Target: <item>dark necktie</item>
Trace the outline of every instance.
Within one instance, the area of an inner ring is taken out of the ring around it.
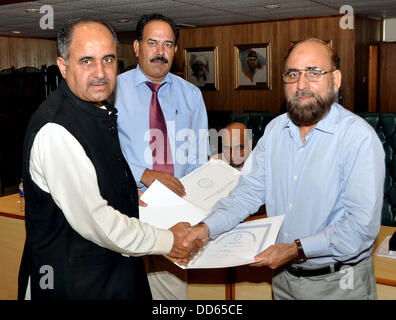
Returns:
[[[158,84],[149,82],[145,82],[152,92],[152,96],[150,104],[150,115],[149,119],[150,129],[150,149],[152,150],[153,164],[153,170],[157,171],[166,172],[174,176],[174,169],[171,150],[165,121],[164,116],[159,103],[157,95],[159,88],[164,84]]]

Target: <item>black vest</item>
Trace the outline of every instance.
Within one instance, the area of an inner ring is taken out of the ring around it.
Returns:
[[[37,132],[47,123],[55,123],[61,125],[78,140],[95,167],[100,193],[110,206],[131,217],[138,217],[138,200],[136,184],[128,165],[123,157],[118,138],[116,109],[111,113],[79,99],[69,89],[64,80],[60,85],[38,109],[30,121],[25,138],[23,154],[23,175],[26,203],[26,242],[19,275],[19,298],[24,299],[27,277],[31,276],[31,299],[152,299],[142,258],[127,257],[99,246],[79,235],[69,224],[49,193],[44,192],[33,182],[29,172],[29,162],[32,145]],[[48,270],[53,271],[53,289],[49,288],[52,274]]]

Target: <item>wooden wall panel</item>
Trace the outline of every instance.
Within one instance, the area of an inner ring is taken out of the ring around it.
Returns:
[[[369,45],[369,64],[368,87],[368,112],[378,112],[379,90],[379,51],[380,45]]]
[[[380,99],[379,112],[396,112],[396,91],[394,88],[396,81],[396,42],[385,42],[381,44],[380,51],[381,51],[380,55]]]
[[[183,70],[184,62],[183,48],[218,46],[219,60],[219,91],[204,91],[203,94],[208,110],[231,110],[235,112],[242,112],[246,110],[267,110],[271,112],[279,112],[284,111],[284,105],[283,84],[281,76],[283,69],[283,61],[291,42],[311,37],[316,37],[326,40],[332,40],[333,46],[339,54],[341,59],[341,69],[343,73],[343,81],[342,85],[344,106],[352,110],[354,106],[354,30],[342,30],[339,25],[340,16],[330,17],[299,19],[234,25],[205,27],[180,30],[180,36],[178,44],[178,50],[175,57],[175,63],[178,70]],[[252,43],[271,43],[272,62],[270,68],[272,75],[272,88],[268,90],[234,90],[235,77],[234,72],[234,45]]]
[[[369,44],[379,43],[381,39],[380,33],[381,25],[381,21],[366,18],[356,17],[355,22],[355,77],[354,81],[355,85],[355,111],[368,111],[368,103],[369,67]]]
[[[138,63],[137,57],[136,57],[133,49],[133,45],[129,43],[120,43],[119,45],[118,54],[118,58],[122,60],[126,61],[128,66],[131,65],[137,65]]]
[[[185,29],[181,29],[175,61],[176,71],[182,71],[184,64],[184,48],[218,46],[219,62],[219,91],[204,91],[203,94],[208,110],[231,110],[235,112],[242,112],[246,110],[267,110],[273,112],[284,112],[284,102],[283,85],[281,75],[283,71],[283,60],[291,42],[310,37],[316,37],[326,40],[332,40],[333,46],[340,56],[340,65],[343,75],[342,86],[343,104],[346,108],[358,111],[367,105],[368,49],[368,44],[379,39],[380,29],[380,21],[355,17],[355,30],[342,30],[339,25],[340,16],[329,17],[311,18],[255,23]],[[235,90],[235,65],[234,48],[235,44],[270,43],[272,60],[270,71],[272,78],[272,84],[270,90]],[[10,37],[0,37],[0,70],[13,66],[17,68],[28,66],[39,68],[44,64],[48,65],[55,64],[57,53],[55,40],[34,39]],[[137,60],[133,52],[132,44],[121,44],[119,53],[120,57],[130,58],[131,64],[137,64]]]

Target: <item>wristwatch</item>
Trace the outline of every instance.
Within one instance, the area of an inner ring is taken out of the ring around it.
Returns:
[[[303,248],[299,239],[296,239],[294,242],[296,243],[298,252],[298,255],[294,262],[297,263],[302,263],[306,261],[307,261],[307,257],[305,255]]]

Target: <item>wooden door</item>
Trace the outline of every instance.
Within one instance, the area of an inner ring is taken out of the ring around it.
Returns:
[[[379,44],[369,45],[369,62],[368,85],[368,112],[378,112],[378,102],[379,84],[378,69],[379,63],[378,58],[379,60]]]
[[[380,97],[379,112],[396,112],[396,88],[395,90],[396,82],[396,42],[385,42],[381,44],[380,51]]]

